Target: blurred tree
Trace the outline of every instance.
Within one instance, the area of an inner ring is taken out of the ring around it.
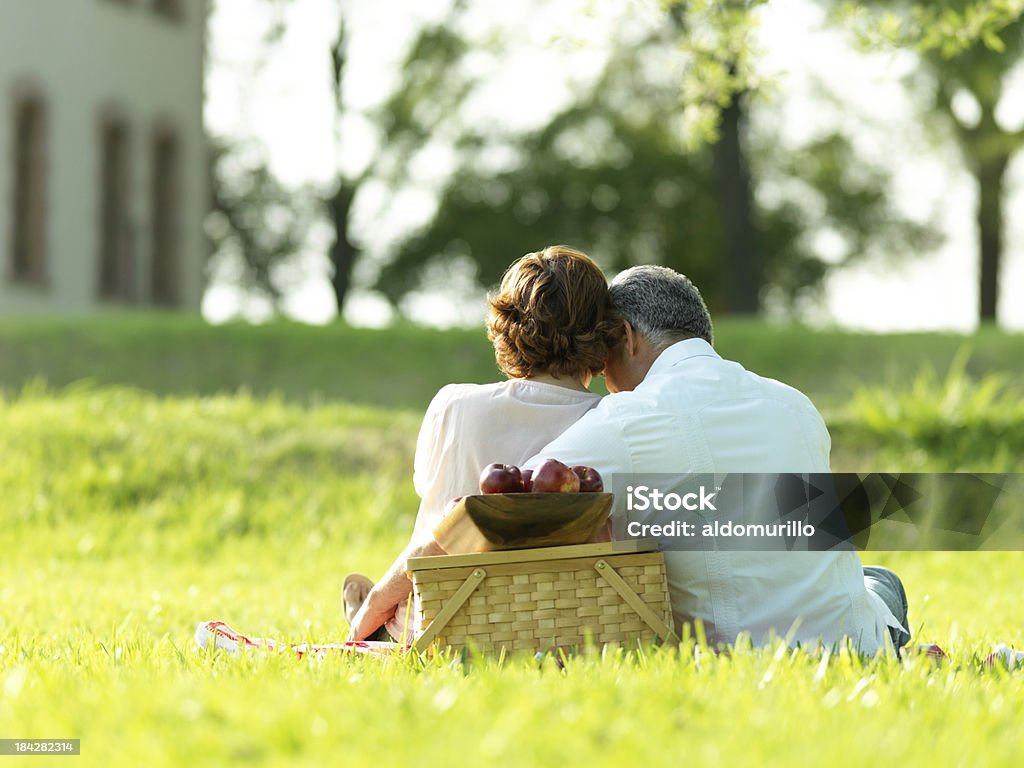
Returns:
[[[460,107],[476,84],[461,63],[466,53],[488,43],[463,40],[458,31],[464,0],[455,0],[446,19],[419,31],[403,63],[399,85],[377,110],[360,113],[345,97],[351,27],[341,5],[338,30],[330,51],[335,107],[335,137],[343,148],[353,117],[373,126],[378,146],[357,170],[338,167],[336,184],[323,200],[335,238],[328,254],[333,267],[332,282],[340,314],[364,246],[351,231],[352,213],[364,189],[389,197],[408,181],[411,161],[440,137],[457,151],[458,164],[442,190],[435,219],[403,242],[378,276],[377,287],[396,303],[438,268],[456,262],[472,265],[481,284],[493,284],[506,264],[526,249],[564,240],[591,250],[611,269],[651,260],[671,264],[697,279],[718,311],[754,312],[766,298],[775,306],[790,306],[813,297],[829,268],[861,258],[883,242],[895,253],[912,240],[919,252],[928,231],[891,215],[886,199],[887,174],[857,161],[842,135],[822,136],[795,155],[786,155],[763,136],[756,147],[743,135],[747,93],[757,85],[749,39],[751,9],[765,0],[731,0],[725,3],[665,2],[674,24],[662,24],[644,40],[621,40],[600,78],[544,127],[516,136],[490,126],[478,132],[459,124]],[[277,247],[254,252],[254,274],[270,276],[273,271],[264,262],[284,255],[292,241],[283,237]],[[267,0],[282,9],[277,30],[283,30],[289,0]],[[832,247],[823,252],[813,232],[832,235]],[[251,196],[236,194],[232,199],[244,208]],[[753,187],[776,191],[755,197]],[[249,246],[252,234],[233,241]],[[273,190],[264,177],[263,192]]]
[[[722,311],[732,314],[755,314],[760,310],[765,268],[761,233],[753,200],[753,192],[746,146],[746,104],[749,90],[755,81],[751,66],[752,9],[764,0],[728,0],[716,3],[697,3],[680,0],[662,0],[676,31],[678,46],[686,56],[687,65],[683,80],[683,92],[687,108],[696,112],[699,121],[697,138],[705,138],[710,142],[723,234],[721,263],[726,280]]]
[[[724,241],[728,226],[716,170],[716,152],[703,143],[688,151],[678,109],[679,71],[666,63],[675,61],[673,32],[666,27],[643,41],[623,41],[591,88],[544,127],[523,135],[464,136],[461,142],[462,161],[441,196],[437,213],[431,222],[404,242],[381,273],[376,286],[396,304],[439,266],[470,262],[482,286],[495,283],[508,263],[525,251],[556,242],[568,242],[592,253],[607,269],[618,270],[636,263],[662,262],[693,277],[715,310],[731,305],[732,263],[722,270]],[[871,252],[873,244],[885,243],[893,253],[908,250],[899,246],[927,238],[925,228],[891,215],[886,195],[888,178],[884,171],[857,161],[847,140],[837,134],[819,139],[791,156],[782,154],[770,136],[751,149],[760,183],[774,182],[777,193],[751,205],[750,216],[758,218],[764,266],[756,275],[758,293],[766,282],[776,304],[789,306],[815,295],[829,267],[849,263]],[[827,259],[807,233],[826,228],[840,244]],[[498,147],[512,160],[497,169],[489,159]]]
[[[214,272],[228,273],[234,283],[241,287],[247,295],[265,300],[276,314],[288,286],[276,273],[296,255],[306,242],[307,232],[317,216],[317,195],[310,187],[297,190],[284,187],[272,173],[262,152],[248,143],[239,144],[212,137],[209,140],[211,207],[203,226],[210,242],[211,268]]]
[[[208,271],[242,288],[244,297],[266,302],[274,313],[278,313],[288,285],[281,277],[282,267],[290,263],[306,243],[306,235],[318,215],[315,191],[310,188],[291,189],[282,184],[271,171],[264,149],[255,142],[207,134],[207,162],[210,209],[204,221],[204,230],[210,245]],[[273,12],[271,21],[262,35],[261,47],[269,49],[279,41],[286,27],[284,12],[290,0],[267,0]],[[246,75],[250,78],[258,76],[266,60],[264,56],[252,62]],[[205,42],[207,59],[211,58],[208,35]]]
[[[339,170],[335,191],[326,201],[328,216],[334,232],[334,240],[328,252],[328,257],[332,267],[331,285],[335,298],[338,316],[341,316],[351,283],[352,273],[361,251],[352,241],[350,233],[350,221],[353,201],[363,179],[359,177],[352,177]],[[348,25],[343,13],[339,20],[337,36],[331,47],[330,54],[335,111],[334,126],[334,139],[338,148],[343,142],[341,127],[346,113],[346,104],[344,96],[344,80],[348,43]]]
[[[265,299],[277,310],[285,291],[279,269],[309,244],[306,235],[325,216],[334,234],[327,255],[332,268],[331,285],[340,317],[352,284],[353,272],[364,250],[352,230],[353,210],[360,192],[371,183],[381,183],[392,191],[405,181],[410,158],[430,140],[439,123],[458,110],[458,106],[471,88],[471,80],[458,71],[455,65],[468,47],[451,29],[466,2],[454,0],[444,19],[418,30],[401,66],[402,76],[393,93],[380,108],[367,113],[350,106],[345,87],[351,31],[348,15],[350,3],[338,0],[338,30],[328,52],[335,109],[333,131],[339,154],[347,139],[344,128],[354,118],[365,118],[378,135],[378,147],[357,171],[339,167],[332,190],[317,196],[310,187],[296,190],[284,187],[274,176],[262,155],[249,144],[233,145],[224,138],[212,140],[210,169],[214,211],[207,226],[212,245],[214,268],[227,266],[243,288]],[[293,0],[266,0],[272,16],[261,43],[269,54],[285,34]],[[257,73],[267,55],[254,65]]]
[[[379,149],[357,174],[339,168],[335,189],[326,202],[330,221],[335,234],[328,256],[333,268],[332,285],[339,317],[351,287],[354,268],[363,251],[351,234],[351,218],[354,202],[361,188],[369,181],[383,181],[393,189],[404,181],[409,159],[430,140],[433,132],[444,119],[455,112],[471,88],[471,80],[461,74],[455,66],[468,47],[453,31],[455,21],[464,8],[464,0],[455,0],[443,21],[419,30],[402,64],[401,81],[382,107],[367,116],[374,122],[380,134]],[[345,97],[345,73],[350,30],[342,7],[337,35],[330,51],[335,109],[335,140],[340,149],[345,140],[343,128],[346,119],[352,111]]]
[[[1000,106],[1008,97],[1006,91],[1011,76],[1020,72],[1024,50],[1024,3],[1019,0],[940,0],[924,3],[902,0],[875,0],[842,6],[840,21],[854,29],[863,43],[872,47],[897,46],[917,51],[921,68],[911,79],[911,92],[928,95],[920,101],[925,112],[942,117],[950,127],[977,189],[976,215],[979,262],[979,318],[984,324],[997,321],[1000,273],[1004,250],[1004,207],[1006,170],[1016,153],[1024,146],[1024,126],[1009,126],[1001,119]]]

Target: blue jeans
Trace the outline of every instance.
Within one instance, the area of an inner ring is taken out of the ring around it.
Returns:
[[[892,570],[879,566],[863,566],[866,589],[880,597],[903,627],[908,627],[908,603],[904,587],[900,579]],[[894,648],[898,650],[910,642],[911,636],[909,632],[895,627],[888,627]]]

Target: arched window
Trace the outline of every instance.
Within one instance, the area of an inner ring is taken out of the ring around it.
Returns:
[[[20,98],[15,102],[13,133],[13,212],[10,271],[10,278],[17,282],[44,284],[47,278],[45,246],[46,224],[46,160],[47,118],[44,104],[38,96],[33,95]]]
[[[152,146],[150,215],[152,226],[151,296],[154,303],[172,306],[180,303],[180,154],[178,136],[170,129],[162,128],[157,130]]]
[[[99,240],[99,295],[104,299],[130,301],[135,298],[135,278],[133,258],[133,235],[128,207],[129,167],[129,136],[126,122],[119,117],[109,116],[102,121],[100,132],[100,205]]]

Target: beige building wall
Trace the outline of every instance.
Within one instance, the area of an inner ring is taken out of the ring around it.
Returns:
[[[162,303],[198,310],[201,298],[205,255],[202,220],[208,207],[202,89],[206,0],[0,0],[0,312],[37,311],[79,312],[97,308]],[[17,114],[26,99],[42,104],[43,128],[37,165],[43,169],[39,191],[42,267],[34,272],[18,267],[15,247],[16,226],[19,168]],[[111,133],[104,142],[104,125],[120,125],[123,217],[111,218],[112,196],[103,179],[110,178]],[[103,286],[102,252],[110,248],[111,232],[116,233],[123,262],[112,293],[110,274]],[[154,286],[154,254],[173,254],[175,264],[155,271],[172,276],[170,291]],[[153,238],[154,230],[165,232],[162,252]],[[163,168],[160,185],[153,168]],[[165,212],[161,220],[155,200]]]

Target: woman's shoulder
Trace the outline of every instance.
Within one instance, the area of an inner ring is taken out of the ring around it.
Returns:
[[[457,383],[449,384],[441,388],[434,397],[430,405],[430,410],[439,410],[462,407],[469,407],[475,404],[487,402],[503,395],[510,391],[512,380],[482,384],[474,383]]]
[[[428,412],[442,412],[471,402],[489,399],[499,390],[499,386],[503,382],[497,382],[491,384],[455,383],[449,384],[443,387],[436,393],[428,407]]]
[[[580,406],[591,407],[600,400],[600,396],[594,393],[575,390],[551,384],[522,379],[509,379],[486,384],[462,383],[445,385],[435,396],[430,406],[431,411],[472,410],[481,407],[485,408],[492,407],[497,402],[512,402],[524,405],[552,405],[576,407]]]
[[[454,383],[446,385],[440,389],[434,397],[434,401],[455,401],[459,400],[486,397],[501,389],[506,382],[496,382],[487,384],[467,383]]]

